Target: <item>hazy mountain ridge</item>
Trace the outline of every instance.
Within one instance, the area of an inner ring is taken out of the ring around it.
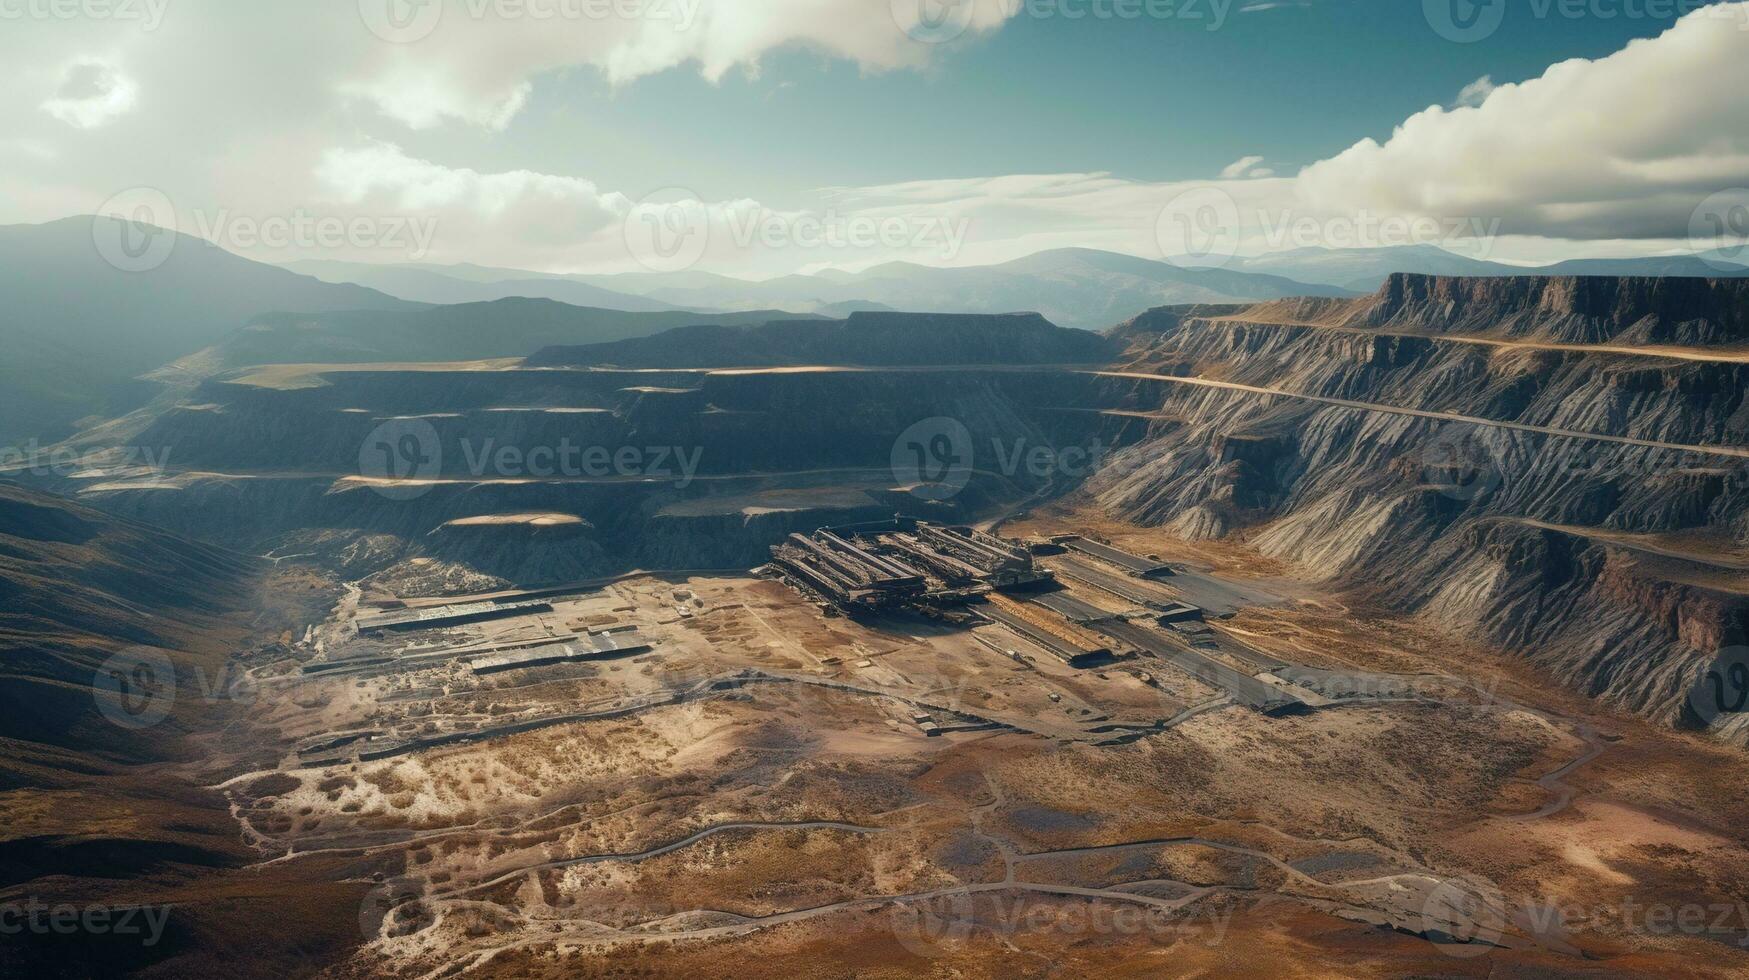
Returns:
[[[1182,268],[1168,263],[1088,249],[1060,249],[993,266],[933,267],[901,262],[888,263],[855,273],[835,271],[751,281],[697,271],[541,277],[537,273],[464,267],[433,267],[433,271],[468,277],[502,274],[508,276],[495,289],[536,279],[561,283],[579,283],[692,309],[775,308],[801,313],[840,313],[856,309],[884,308],[915,312],[997,314],[1030,309],[1065,327],[1098,330],[1155,306],[1182,303],[1253,301],[1299,295],[1353,295],[1350,291],[1246,271]],[[347,270],[331,263],[327,273],[368,282],[379,273],[367,266]]]
[[[508,298],[486,302],[451,305],[408,311],[339,311],[314,315],[277,313],[259,316],[245,329],[177,365],[203,377],[244,366],[307,363],[360,364],[368,363],[464,361],[521,357],[550,346],[609,342],[644,337],[691,325],[740,325],[792,317],[780,311],[758,310],[740,313],[642,312],[580,307],[545,299]]]
[[[150,398],[152,388],[134,381],[135,376],[215,343],[260,313],[283,310],[316,312],[347,309],[414,309],[417,305],[358,285],[326,283],[237,256],[197,238],[176,233],[175,243],[162,265],[140,272],[123,271],[106,262],[95,245],[97,234],[121,234],[114,219],[79,217],[44,224],[0,227],[0,294],[6,295],[9,354],[0,365],[0,443],[37,437],[47,440],[69,433],[84,416],[121,414]]]
[[[308,260],[286,264],[286,268],[331,283],[355,283],[412,301],[437,304],[480,303],[509,298],[545,299],[579,306],[616,309],[633,312],[676,311],[683,307],[631,293],[619,292],[576,279],[557,277],[542,277],[505,269],[503,278],[465,278],[450,271],[461,267],[448,266],[429,269],[416,266],[400,265],[373,266],[356,263]]]
[[[693,368],[697,367],[809,365],[893,365],[1103,363],[1115,355],[1117,349],[1098,334],[1061,328],[1035,313],[980,315],[853,312],[843,321],[777,321],[751,326],[701,325],[676,329],[653,337],[577,347],[555,347],[539,351],[524,363],[530,367],[609,364],[625,367]]]
[[[411,298],[525,294],[580,299],[575,290],[601,290],[603,298],[586,304],[632,309],[639,303],[703,310],[769,308],[835,316],[863,308],[952,313],[998,313],[1030,309],[1063,326],[1102,330],[1156,307],[1189,304],[1244,303],[1298,296],[1339,297],[1373,293],[1395,272],[1453,276],[1620,275],[1679,277],[1749,277],[1749,267],[1722,255],[1573,260],[1539,268],[1473,259],[1429,244],[1401,247],[1341,249],[1307,248],[1232,259],[1220,267],[1198,268],[1097,249],[1063,247],[988,266],[939,267],[893,261],[855,272],[832,269],[755,281],[695,270],[681,272],[553,275],[472,265],[374,266],[335,262],[293,264],[329,279],[365,283]],[[396,292],[396,279],[424,284]]]

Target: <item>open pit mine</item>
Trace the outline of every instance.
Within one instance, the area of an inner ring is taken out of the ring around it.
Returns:
[[[417,330],[379,357],[349,358],[334,315],[274,316],[163,373],[160,398],[52,447],[67,465],[12,464],[0,493],[0,595],[6,610],[3,908],[127,903],[162,932],[153,945],[5,936],[0,971],[351,977],[858,976],[1735,977],[1749,965],[1749,279],[1391,277],[1374,295],[1154,309],[1102,333],[1061,328],[1037,315],[879,314],[692,324],[639,336],[455,361],[423,354]]]

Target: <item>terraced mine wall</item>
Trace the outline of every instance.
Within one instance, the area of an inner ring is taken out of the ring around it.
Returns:
[[[1312,576],[1359,589],[1386,604],[1513,648],[1577,688],[1626,709],[1673,724],[1699,723],[1685,708],[1686,692],[1720,649],[1745,642],[1749,625],[1749,361],[1727,344],[1748,341],[1749,284],[1726,280],[1458,280],[1398,275],[1373,298],[1150,312],[1113,333],[1130,345],[1125,376],[1107,377],[1103,394],[1108,437],[1130,444],[1085,490],[1118,517],[1203,539],[1244,532],[1251,544]],[[1691,344],[1660,357],[1577,345]]]
[[[1749,286],[1744,280],[1395,278],[1372,297],[1157,309],[1113,330],[1097,349],[1125,351],[1106,371],[1053,363],[1086,352],[1024,318],[1011,322],[1031,338],[1008,366],[977,366],[999,352],[983,320],[957,365],[928,365],[889,350],[890,365],[757,367],[787,357],[780,341],[808,325],[710,329],[701,337],[719,345],[745,343],[742,371],[682,369],[696,346],[673,334],[615,345],[550,349],[521,370],[340,370],[306,378],[249,375],[207,382],[133,441],[171,451],[171,477],[153,486],[122,478],[70,479],[66,487],[102,508],[257,551],[315,555],[360,576],[413,555],[440,556],[524,584],[578,579],[635,568],[751,567],[788,534],[910,513],[952,523],[1070,490],[1081,480],[1003,467],[992,446],[1099,446],[1116,451],[1079,492],[1117,517],[1199,539],[1234,535],[1314,577],[1467,635],[1513,648],[1579,690],[1668,724],[1699,724],[1685,709],[1686,693],[1720,650],[1749,641]],[[519,479],[477,468],[483,448],[562,444],[676,448],[699,453],[691,481]],[[911,425],[942,417],[962,423],[978,453],[963,488],[943,499],[919,494],[895,475],[894,445]],[[440,459],[430,484],[391,499],[361,479],[360,446],[394,418],[429,425]],[[835,325],[805,353],[847,357],[868,340]],[[562,514],[569,522],[471,523],[471,517]],[[1724,722],[1725,735],[1749,742],[1749,730]],[[966,325],[924,317],[935,333]]]
[[[719,373],[696,371],[587,369],[467,370],[342,370],[288,380],[251,375],[207,381],[132,440],[170,460],[164,480],[81,479],[70,487],[100,508],[275,554],[318,554],[358,574],[414,554],[431,554],[525,584],[587,577],[632,568],[744,568],[764,562],[769,544],[823,525],[885,519],[900,511],[958,520],[1049,487],[1057,475],[1005,464],[997,450],[1084,444],[1101,424],[1096,413],[1044,411],[1046,405],[1084,405],[1099,385],[1092,375],[1003,369],[909,368]],[[974,450],[961,488],[917,496],[894,470],[894,446],[906,429],[933,419],[954,419]],[[391,445],[416,432],[417,484],[385,486],[363,478],[388,472],[369,453],[389,423]],[[475,523],[483,515],[561,515],[567,522]],[[549,454],[566,446],[574,454],[570,471]],[[623,448],[634,453],[629,469],[614,461]]]

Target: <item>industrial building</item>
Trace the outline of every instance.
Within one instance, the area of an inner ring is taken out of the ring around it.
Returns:
[[[570,662],[576,662],[621,656],[650,651],[652,647],[635,628],[581,635],[568,642],[557,642],[475,658],[470,663],[472,671],[478,675]]]
[[[387,631],[409,631],[449,627],[540,612],[551,612],[552,606],[544,600],[525,600],[521,601],[498,602],[488,601],[447,605],[418,609],[404,609],[369,617],[362,617],[357,622],[358,631],[365,635]]]
[[[1113,657],[1111,649],[1096,636],[1039,602],[1022,602],[1001,594],[992,594],[973,611],[980,617],[1006,627],[1071,666],[1087,667],[1109,662]]]
[[[811,536],[793,534],[782,544],[772,548],[773,564],[795,585],[846,612],[871,611],[896,607],[916,598],[929,587],[925,575],[895,555],[878,553],[873,545],[857,544],[823,528]]]
[[[909,607],[941,607],[963,604],[991,591],[1050,584],[1054,575],[1036,566],[1028,549],[975,529],[900,518],[877,525],[820,529],[811,535],[793,534],[783,543],[773,547],[770,568],[798,589],[840,611],[853,614]]]
[[[1266,675],[1267,658],[1226,642],[1203,621],[1205,610],[1176,596],[1177,587],[1158,582],[1161,578],[1195,579],[1155,559],[1135,555],[1074,534],[1034,542],[1034,548],[1053,557],[1049,568],[1035,563],[1033,549],[972,528],[899,518],[891,522],[820,529],[812,535],[795,534],[772,549],[773,561],[764,570],[830,609],[851,615],[906,611],[933,615],[969,626],[991,624],[1036,650],[1077,668],[1095,667],[1132,656],[1172,667],[1226,693],[1239,703],[1269,715],[1305,710],[1317,695]],[[1104,608],[1064,588],[1057,574],[1104,602],[1114,598],[1123,611]],[[978,635],[985,644],[1022,662],[1020,656],[987,636]]]
[[[1087,555],[1124,570],[1129,576],[1146,579],[1170,577],[1177,573],[1172,567],[1155,559],[1134,555],[1111,546],[1079,535],[1066,535],[1051,540],[1072,551]]]

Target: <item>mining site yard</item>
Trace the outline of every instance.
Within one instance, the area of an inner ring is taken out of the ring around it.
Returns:
[[[367,945],[344,971],[431,975],[571,973],[658,963],[667,971],[735,958],[749,976],[801,954],[855,972],[895,968],[993,977],[1044,959],[1068,969],[1222,973],[1252,944],[1319,940],[1383,971],[1462,975],[1486,962],[1559,965],[1600,951],[1682,971],[1658,949],[1624,953],[1613,922],[1553,923],[1512,910],[1499,889],[1532,880],[1578,904],[1596,896],[1590,870],[1646,847],[1677,848],[1722,877],[1749,864],[1734,844],[1672,820],[1652,785],[1631,783],[1598,800],[1585,793],[1604,747],[1621,739],[1563,698],[1528,700],[1511,667],[1478,651],[1470,673],[1417,651],[1404,627],[1215,554],[1132,533],[1114,544],[1062,513],[1017,521],[1003,533],[903,519],[792,536],[755,572],[636,573],[548,588],[416,599],[350,586],[326,618],[248,668],[259,699],[215,748],[266,741],[277,748],[230,760],[217,780],[265,874],[294,865],[344,867],[370,884],[359,914]],[[1634,757],[1658,758],[1655,736]]]

